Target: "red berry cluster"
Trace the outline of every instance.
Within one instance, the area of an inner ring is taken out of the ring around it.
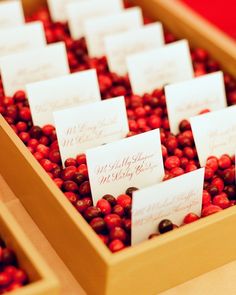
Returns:
[[[20,288],[28,283],[28,278],[26,273],[22,270],[21,270],[17,264],[17,260],[14,252],[9,248],[7,248],[3,240],[0,237],[0,294],[4,294],[6,292],[12,291]]]
[[[0,112],[60,189],[74,206],[85,218],[113,252],[130,245],[130,218],[131,204],[127,207],[114,200],[104,198],[93,208],[85,155],[80,155],[75,159],[67,159],[64,170],[61,164],[59,149],[54,126],[48,125],[41,128],[33,125],[27,99],[24,91],[17,91],[13,97],[5,97],[2,86],[0,86]],[[164,180],[172,178],[197,169],[199,165],[197,154],[190,125],[186,119],[179,123],[180,133],[176,136],[170,133],[165,96],[163,89],[157,89],[150,93],[139,96],[132,93],[128,76],[122,77],[108,71],[106,57],[98,58],[89,58],[84,39],[72,40],[66,24],[52,22],[47,10],[40,10],[31,20],[41,20],[44,25],[48,43],[64,41],[66,45],[68,58],[72,72],[93,68],[97,70],[102,99],[123,95],[125,99],[130,130],[128,136],[130,136],[158,128],[160,129],[163,156],[166,173]],[[235,184],[233,180],[234,160],[227,156],[222,156],[217,162],[217,166],[208,163],[214,160],[208,160],[206,171],[203,198],[203,217],[233,205],[235,198]],[[191,51],[191,55],[196,76],[220,70],[218,64],[210,58],[205,50],[198,48]],[[236,81],[230,76],[225,73],[224,77],[228,100],[228,104],[236,104]],[[166,44],[175,41],[174,36],[167,32],[165,36]],[[229,158],[231,163],[226,163]],[[116,224],[113,228],[112,223]]]

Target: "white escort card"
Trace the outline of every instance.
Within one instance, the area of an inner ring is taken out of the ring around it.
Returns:
[[[6,95],[11,96],[18,90],[25,90],[26,83],[27,84],[60,76],[65,75],[69,73],[69,68],[66,51],[65,44],[61,42],[38,49],[36,49],[3,57],[0,59],[0,63],[2,79],[4,90]]]
[[[22,6],[21,1],[16,0],[12,1],[6,1],[0,2],[0,27],[1,29],[20,25],[24,23],[24,15]]]
[[[48,5],[51,17],[52,17],[53,21],[66,22],[67,20],[66,7],[69,3],[77,1],[87,1],[85,0],[47,0]]]
[[[158,48],[164,45],[164,39],[163,28],[161,23],[154,23],[142,27],[138,29],[114,35],[109,36],[105,38],[105,48],[109,66],[110,70],[120,75],[126,75],[127,71],[126,59],[129,55],[153,49]]]
[[[98,81],[96,70],[89,70],[73,74],[48,80],[34,83],[26,85],[27,95],[28,98],[34,125],[41,126],[41,127],[47,124],[54,124],[53,112],[57,110],[70,107],[84,104],[101,100],[101,98]]]
[[[181,40],[154,50],[147,51],[143,53],[134,54],[128,57],[127,60],[128,71],[131,83],[132,89],[135,94],[142,95],[147,92],[149,93],[153,91],[154,89],[162,87],[168,84],[181,81],[186,80],[193,78],[194,74],[190,53],[189,46],[187,40]]]
[[[195,213],[200,217],[202,205],[202,197],[205,168],[202,168],[183,175],[150,187],[137,191],[133,192],[132,213],[132,228],[131,233],[132,245],[138,244],[148,239],[149,235],[158,231],[158,224],[164,219],[168,219],[178,226],[182,224],[184,217],[189,213]]]
[[[69,27],[72,37],[76,39],[83,37],[85,33],[84,30],[84,23],[86,20],[107,15],[116,13],[121,12],[123,8],[123,4],[122,0],[90,0],[88,1],[78,1],[72,2],[67,5],[67,12]]]
[[[123,32],[141,27],[143,25],[142,12],[140,8],[137,7],[133,8],[127,9],[123,12],[112,15],[100,17],[93,19],[88,20],[84,23],[85,35],[86,40],[90,56],[96,57],[100,57],[105,55],[105,47],[104,38],[109,35]]]
[[[162,154],[161,150],[160,133],[159,129],[158,129],[144,133],[96,148],[88,150],[86,153],[88,169],[93,200],[94,204],[106,194],[111,194],[116,197],[120,194],[124,193],[127,188],[134,187],[143,188],[156,183],[161,182],[164,176],[164,171]]]
[[[0,57],[32,49],[46,46],[46,40],[44,32],[43,25],[41,22],[35,22],[11,28],[4,29],[0,29]]]
[[[221,156],[222,154],[226,154],[233,155],[235,151],[236,141],[236,106],[232,106],[224,109],[205,114],[191,118],[190,121],[198,155],[201,166],[205,166],[207,158],[210,156]]]
[[[169,85],[165,87],[165,91],[168,114],[171,132],[175,134],[179,133],[179,124],[183,119],[187,119],[198,114],[204,109],[208,109],[212,111],[218,110],[227,107],[226,95],[224,83],[223,72],[217,72],[211,74],[205,75],[197,78],[182,82],[174,84]]]
[[[62,161],[64,165],[65,160],[71,157],[75,157],[79,154],[83,153],[88,149],[117,140],[124,138],[128,134],[129,130],[124,97],[119,97],[110,99],[90,104],[57,111],[53,113]]]

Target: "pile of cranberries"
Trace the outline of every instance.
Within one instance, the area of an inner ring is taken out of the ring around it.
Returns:
[[[0,84],[0,112],[16,133],[34,156],[76,209],[80,212],[91,226],[113,253],[131,245],[130,244],[132,197],[132,191],[137,188],[129,188],[122,196],[101,195],[101,200],[96,204],[92,204],[91,193],[85,154],[79,155],[75,158],[66,159],[64,169],[62,166],[56,134],[54,126],[48,124],[42,128],[33,126],[28,102],[24,91],[18,90],[13,97],[6,97]],[[85,39],[72,40],[66,24],[52,22],[48,12],[44,9],[37,12],[29,21],[39,20],[43,22],[48,43],[65,41],[71,72],[80,71],[93,68],[97,70],[101,94],[103,99],[124,95],[125,99],[130,131],[128,137],[155,129],[160,128],[162,148],[165,170],[164,181],[199,168],[199,163],[189,120],[182,120],[179,125],[179,134],[176,136],[170,133],[165,96],[163,89],[156,89],[151,93],[147,93],[142,96],[136,95],[132,93],[128,76],[121,77],[114,73],[109,72],[106,58],[90,58],[87,53]],[[203,204],[202,217],[218,212],[235,204],[236,197],[235,186],[235,158],[224,155],[218,159],[213,156],[208,159],[206,169],[203,196]],[[211,59],[205,50],[198,48],[191,51],[192,60],[196,77],[219,70],[219,65]],[[236,82],[229,74],[224,74],[228,105],[236,104]],[[189,212],[189,215],[184,218],[184,225],[200,218]],[[172,34],[165,32],[166,44],[176,40]],[[203,109],[202,113],[208,111]]]
[[[15,253],[9,248],[5,245],[4,241],[0,238],[0,294],[4,294],[6,292],[12,291],[20,288],[28,283],[28,279],[27,275],[23,270],[19,268],[16,257]]]

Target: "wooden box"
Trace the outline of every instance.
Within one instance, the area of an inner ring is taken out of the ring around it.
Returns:
[[[229,208],[218,214],[211,216],[150,241],[145,242],[139,245],[114,254],[110,253],[106,247],[97,237],[91,228],[66,199],[63,194],[48,176],[8,125],[3,118],[0,118],[0,171],[12,189],[19,198],[34,220],[77,279],[89,295],[118,295],[122,294],[153,295],[158,293],[236,259],[235,243],[236,229],[236,207]],[[220,63],[225,70],[236,76],[236,47],[233,41],[201,19],[176,0],[138,0],[134,3],[141,5],[146,13],[156,19],[160,20],[174,33],[179,37],[188,39],[192,45],[206,48]]]
[[[9,247],[15,251],[19,263],[21,268],[25,270],[29,276],[30,282],[27,286],[23,287],[19,290],[10,292],[9,294],[20,295],[59,295],[59,284],[57,280],[42,259],[23,232],[7,209],[4,204],[0,202],[0,235]]]

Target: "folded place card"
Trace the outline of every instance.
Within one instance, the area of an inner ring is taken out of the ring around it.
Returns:
[[[224,83],[223,72],[217,72],[211,74],[205,75],[197,78],[182,82],[174,84],[169,85],[165,87],[165,91],[168,114],[171,132],[175,134],[179,133],[179,123],[184,119],[188,119],[193,116],[195,116],[204,109],[208,109],[212,111],[221,109],[227,107],[226,95]]]
[[[44,32],[43,24],[40,22],[31,23],[14,27],[4,29],[0,29],[0,57],[36,48],[44,47],[46,44],[46,40]]]
[[[43,48],[26,51],[25,52],[7,56],[0,58],[0,64],[2,79],[4,90],[6,95],[11,96],[18,90],[25,90],[26,83],[27,84],[60,76],[65,75],[69,73],[69,68],[66,51],[65,44],[61,42],[55,44],[44,47]]]
[[[119,97],[110,99],[90,104],[57,111],[53,113],[59,145],[63,165],[65,160],[71,157],[75,157],[80,154],[83,153],[88,149],[126,137],[129,131],[127,115],[126,114],[125,102],[124,97]]]
[[[191,118],[190,121],[197,150],[199,159],[201,166],[205,166],[207,158],[210,156],[221,156],[222,154],[226,154],[233,155],[235,151],[236,143],[236,106],[232,106],[224,109]]]
[[[20,25],[24,23],[24,15],[22,5],[20,0],[18,0],[6,1],[0,2],[0,27],[1,29],[14,26]]]
[[[200,217],[202,205],[202,197],[205,168],[202,168],[183,175],[161,183],[135,192],[133,193],[132,212],[132,228],[131,233],[132,245],[138,244],[148,239],[149,235],[158,231],[158,224],[164,219],[168,219],[178,226],[182,224],[184,217],[189,213],[195,213]]]
[[[89,70],[73,74],[48,80],[34,83],[26,85],[27,95],[29,102],[34,125],[41,126],[48,124],[54,124],[53,112],[60,109],[67,108],[73,106],[80,105],[101,100],[101,98],[98,81],[96,70]]]
[[[162,181],[164,174],[163,160],[161,151],[160,132],[158,129],[131,137],[96,148],[88,150],[86,153],[88,169],[93,200],[94,204],[106,194],[110,194],[116,197],[125,192],[127,188],[132,187],[143,188]]]
[[[129,55],[137,53],[142,52],[160,47],[164,45],[164,39],[163,28],[161,23],[153,23],[138,29],[106,37],[105,40],[105,49],[108,63],[110,70],[120,75],[126,75],[127,71],[126,59]]]
[[[142,26],[143,22],[141,9],[137,7],[133,8],[127,9],[123,12],[112,15],[100,17],[93,19],[85,21],[84,26],[85,32],[85,36],[90,56],[99,57],[105,55],[105,47],[104,38],[109,35],[115,34],[138,28]]]
[[[194,74],[193,69],[190,53],[188,42],[187,40],[183,40],[164,46],[161,48],[129,56],[127,60],[128,71],[130,79],[133,92],[137,94],[142,95],[147,92],[152,92],[154,89],[162,87],[168,84],[185,80],[193,78]]]
[[[76,39],[80,38],[84,36],[84,22],[89,19],[102,16],[116,13],[121,12],[123,8],[123,4],[122,0],[91,0],[87,1],[81,1],[72,2],[67,5],[67,15],[70,31],[73,38]]]
[[[52,17],[53,21],[66,22],[67,20],[66,7],[69,3],[78,1],[87,1],[85,0],[47,0],[48,5],[51,17]]]

